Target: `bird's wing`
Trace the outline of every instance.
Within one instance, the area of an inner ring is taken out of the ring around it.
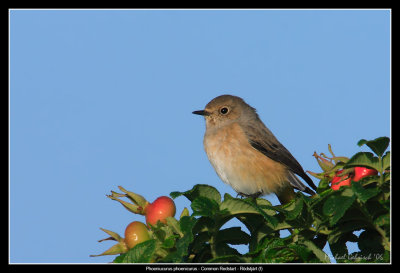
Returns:
[[[243,129],[251,145],[266,156],[272,159],[285,165],[290,171],[304,179],[307,183],[312,189],[316,190],[317,188],[311,179],[304,171],[300,164],[298,162],[291,154],[276,138],[264,125],[261,129],[260,126],[254,126],[251,124],[242,125]],[[291,184],[298,189],[309,193],[310,189],[303,185],[299,179],[289,179]]]

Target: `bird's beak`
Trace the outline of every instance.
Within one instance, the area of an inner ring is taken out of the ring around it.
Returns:
[[[194,111],[191,113],[199,115],[206,116],[210,115],[210,113],[205,110],[197,110],[199,111]]]

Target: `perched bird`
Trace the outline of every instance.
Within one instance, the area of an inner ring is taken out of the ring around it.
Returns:
[[[260,119],[255,109],[249,105],[240,97],[229,95],[221,95],[210,101],[206,106],[204,110],[194,111],[193,114],[205,116],[206,130],[204,137],[204,147],[209,160],[222,181],[228,184],[241,196],[256,198],[265,194],[275,193],[282,204],[286,203],[295,197],[294,188],[309,194],[315,194],[312,190],[303,184],[297,175],[301,177],[312,189],[316,190],[316,186],[297,161],[292,155],[276,138]]]

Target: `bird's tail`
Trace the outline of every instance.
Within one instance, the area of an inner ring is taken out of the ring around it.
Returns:
[[[301,180],[295,174],[290,171],[289,172],[288,179],[291,185],[295,188],[306,193],[311,194],[309,195],[314,195],[315,193],[315,192],[303,184]]]

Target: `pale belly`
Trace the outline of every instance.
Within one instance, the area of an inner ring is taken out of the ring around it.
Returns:
[[[208,158],[221,180],[229,185],[237,192],[250,195],[260,192],[265,194],[278,192],[287,182],[287,171],[286,167],[279,163],[272,160],[251,146],[245,137],[238,124],[232,124],[229,128],[221,129],[216,133],[210,134],[206,134],[204,141],[204,145]]]

